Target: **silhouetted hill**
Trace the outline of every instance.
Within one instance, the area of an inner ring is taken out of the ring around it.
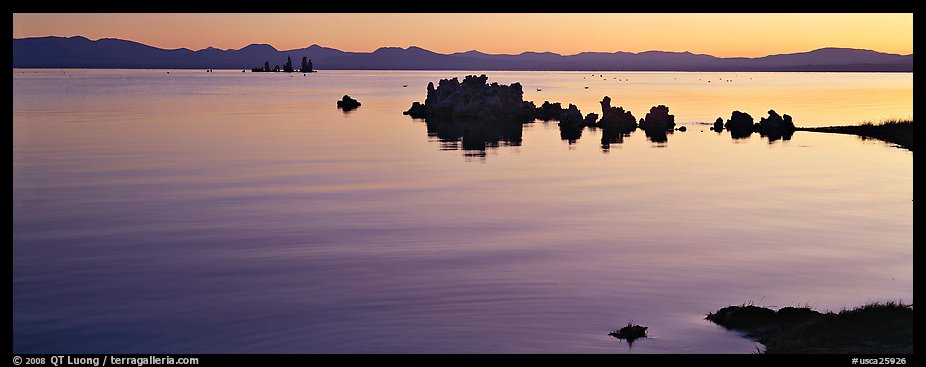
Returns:
[[[237,50],[222,50],[211,47],[195,51],[183,48],[171,50],[162,49],[127,40],[108,38],[92,41],[82,36],[13,39],[13,67],[22,68],[138,68],[247,69],[264,65],[264,61],[269,61],[271,66],[284,64],[288,55],[294,60],[306,57],[312,60],[317,69],[426,70],[553,70],[604,71],[894,71],[913,72],[913,55],[888,54],[869,50],[838,48],[824,48],[802,53],[772,55],[755,58],[724,58],[687,52],[648,51],[639,53],[621,52],[585,52],[573,55],[562,55],[550,52],[526,52],[514,55],[506,54],[488,54],[474,50],[450,54],[441,54],[414,46],[407,48],[383,47],[371,52],[347,52],[314,44],[306,48],[280,51],[267,44],[253,44]]]

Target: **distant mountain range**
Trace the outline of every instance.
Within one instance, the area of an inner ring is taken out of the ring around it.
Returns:
[[[170,50],[158,48],[127,40],[105,38],[93,41],[81,36],[65,37],[49,37],[13,39],[13,68],[165,68],[188,69],[251,69],[269,61],[271,66],[285,64],[288,55],[297,65],[303,56],[311,59],[316,69],[421,70],[507,70],[616,71],[872,71],[913,72],[913,55],[888,54],[869,50],[841,48],[824,48],[802,53],[772,55],[754,58],[722,58],[709,55],[684,52],[647,51],[638,53],[624,52],[585,52],[573,55],[562,55],[550,52],[526,52],[515,55],[483,53],[475,50],[450,54],[441,54],[417,47],[402,48],[384,47],[371,52],[350,52],[314,45],[305,48],[281,51],[267,44],[253,44],[237,50],[222,50],[211,47],[195,51],[184,48]]]

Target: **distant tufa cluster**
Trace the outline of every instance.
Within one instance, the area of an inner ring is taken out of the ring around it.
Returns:
[[[270,66],[269,61],[265,61],[264,66],[250,69],[253,72],[285,72],[289,73],[296,72],[293,67],[292,62],[290,57],[288,55],[286,64],[284,64],[282,68],[278,65],[271,69]],[[297,72],[307,73],[314,72],[312,61],[307,59],[307,57],[303,57],[301,67]]]

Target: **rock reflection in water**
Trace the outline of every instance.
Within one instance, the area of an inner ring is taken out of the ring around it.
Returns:
[[[608,152],[610,149],[612,144],[621,144],[624,142],[624,138],[630,136],[631,132],[627,131],[623,131],[615,129],[599,129],[601,136],[601,148],[603,152]]]
[[[770,144],[778,140],[790,141],[794,131],[792,130],[771,130],[766,132],[759,132],[760,136],[767,138]]]
[[[791,130],[772,130],[764,132],[760,131],[756,132],[763,138],[767,138],[769,143],[773,143],[779,140],[787,141],[791,140],[793,133]],[[752,136],[753,132],[751,129],[734,129],[732,130],[728,130],[730,137],[734,140],[740,140],[747,139]],[[722,133],[719,130],[718,133]]]
[[[668,135],[673,132],[669,130],[657,129],[643,129],[644,132],[647,139],[656,144],[657,147],[665,147],[668,140]]]
[[[489,121],[476,119],[426,119],[428,137],[437,138],[441,150],[462,150],[464,155],[468,157],[486,157],[486,149],[494,149],[500,146],[521,146],[523,130],[523,124],[518,122]]]
[[[745,139],[749,138],[752,134],[752,130],[750,129],[728,129],[728,131],[732,139],[735,140]]]
[[[560,137],[561,139],[568,142],[571,145],[575,144],[581,138],[584,126],[573,126],[562,124],[559,125]]]

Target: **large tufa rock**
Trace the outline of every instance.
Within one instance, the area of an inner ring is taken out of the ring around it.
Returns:
[[[673,130],[675,126],[674,115],[669,114],[669,109],[666,105],[653,106],[650,111],[646,114],[645,118],[641,120],[639,128],[646,130],[659,130],[664,131]]]
[[[768,112],[769,116],[766,118],[760,118],[759,125],[762,131],[774,131],[778,132],[789,131],[793,131],[795,127],[790,116],[786,114],[782,117],[771,108]]]
[[[597,126],[605,129],[626,132],[634,131],[637,127],[636,119],[630,111],[626,111],[621,107],[614,107],[610,106],[611,100],[608,96],[605,96],[600,103],[602,108],[602,116]]]
[[[341,100],[337,101],[337,107],[345,111],[349,111],[358,108],[362,104],[357,100],[352,98],[348,95],[344,95]]]
[[[738,111],[733,111],[730,119],[726,123],[724,127],[729,130],[734,132],[738,132],[751,131],[753,126],[753,118],[747,113],[742,112]]]
[[[496,83],[487,84],[487,75],[478,76],[468,75],[461,83],[457,78],[440,80],[436,89],[433,83],[429,83],[427,89],[427,97],[424,104],[413,105],[409,110],[404,113],[413,117],[430,118],[472,118],[491,121],[499,120],[527,122],[533,118],[535,107],[533,103],[523,100],[523,91],[520,83],[513,83],[509,85],[500,85]]]

